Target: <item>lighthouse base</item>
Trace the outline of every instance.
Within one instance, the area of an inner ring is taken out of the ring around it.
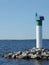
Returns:
[[[3,54],[2,57],[12,59],[34,59],[45,60],[49,60],[49,50],[47,49],[45,49],[41,48],[43,49],[37,48],[33,48],[28,50],[22,51],[20,51],[7,54]]]

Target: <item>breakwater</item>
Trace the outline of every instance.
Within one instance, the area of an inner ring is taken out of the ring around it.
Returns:
[[[23,51],[13,52],[14,53],[3,54],[2,57],[12,59],[38,59],[45,60],[49,60],[49,49],[40,48],[42,49],[38,48],[34,48],[27,50]]]

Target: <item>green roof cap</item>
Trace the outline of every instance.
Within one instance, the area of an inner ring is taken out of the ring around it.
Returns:
[[[37,25],[42,26],[42,21],[41,20],[37,20]]]

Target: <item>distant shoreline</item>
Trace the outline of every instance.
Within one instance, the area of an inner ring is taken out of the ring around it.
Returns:
[[[0,39],[0,41],[9,41],[7,40],[11,41],[9,40],[16,41],[22,41],[26,40],[27,42],[28,40],[32,41],[37,39]],[[42,39],[44,40],[48,40],[49,42],[49,39]]]

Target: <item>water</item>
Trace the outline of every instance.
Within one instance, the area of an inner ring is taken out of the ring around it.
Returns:
[[[37,42],[34,40],[0,40],[0,55],[1,55],[7,53],[13,52],[21,50],[21,51],[25,50],[30,49],[36,46],[35,43]],[[49,61],[47,60],[21,60],[7,59],[3,58],[0,56],[0,65],[49,65]],[[49,50],[49,40],[43,40],[43,48],[48,48]]]

